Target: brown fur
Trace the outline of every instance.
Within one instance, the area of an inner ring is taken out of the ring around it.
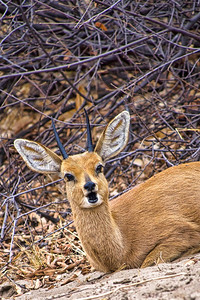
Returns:
[[[126,264],[131,267],[145,267],[163,261],[171,261],[179,257],[200,251],[200,187],[199,183],[200,175],[200,162],[193,162],[195,163],[184,164],[170,168],[160,173],[121,196],[110,202],[110,207],[114,220],[118,225],[122,234],[125,238],[126,248]],[[122,220],[129,220],[125,222]]]

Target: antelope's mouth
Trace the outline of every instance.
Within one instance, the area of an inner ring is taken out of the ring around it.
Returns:
[[[98,201],[98,197],[96,192],[90,192],[89,194],[88,192],[87,199],[88,197],[88,202],[92,204],[96,203]]]

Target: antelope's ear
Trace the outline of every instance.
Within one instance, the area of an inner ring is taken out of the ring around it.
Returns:
[[[126,145],[128,141],[128,137],[130,122],[130,116],[128,112],[127,111],[123,111],[114,118],[107,126],[104,130],[99,139],[97,143],[96,147],[94,151],[101,156],[101,158],[105,161],[114,156],[115,156],[123,150]]]
[[[60,157],[49,149],[43,145],[37,142],[31,141],[24,139],[16,139],[14,142],[14,146],[28,166],[28,167],[34,171],[41,173],[51,173],[60,172],[61,163],[62,161]]]

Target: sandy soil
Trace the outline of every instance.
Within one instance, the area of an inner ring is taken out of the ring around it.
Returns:
[[[110,299],[114,300],[145,299],[172,299],[196,300],[200,299],[200,253],[198,255],[175,262],[166,264],[164,263],[157,266],[139,269],[124,270],[110,274],[105,274],[98,272],[94,272],[83,276],[81,274],[72,282],[66,284],[66,280],[74,274],[71,273],[67,275],[58,283],[50,288],[41,288],[37,290],[33,290],[15,298],[18,300],[28,300],[35,299],[39,300],[62,299],[76,300],[97,299],[106,300]],[[10,299],[15,299],[11,297]]]

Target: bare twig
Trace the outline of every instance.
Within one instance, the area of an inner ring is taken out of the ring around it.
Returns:
[[[42,248],[44,238],[51,236],[48,230],[61,233],[67,217],[67,224],[71,223],[70,209],[69,204],[65,198],[61,182],[52,180],[56,185],[46,182],[44,176],[33,174],[20,159],[13,146],[13,141],[17,138],[24,138],[41,142],[56,152],[57,148],[49,120],[54,117],[61,139],[69,155],[84,151],[85,145],[85,122],[82,108],[87,107],[93,130],[93,139],[95,145],[103,129],[111,118],[124,109],[129,110],[131,117],[130,139],[126,149],[119,156],[112,159],[106,165],[106,176],[110,183],[111,195],[121,194],[158,172],[172,165],[200,159],[199,125],[200,121],[199,113],[200,109],[199,93],[200,67],[200,17],[198,1],[186,1],[183,6],[173,0],[171,5],[164,1],[139,0],[136,5],[131,1],[111,0],[107,1],[91,0],[87,6],[85,1],[20,1],[0,1],[1,16],[0,69],[0,188],[1,248],[9,253],[5,258],[5,266],[9,269],[8,261],[14,263],[15,254],[20,252],[20,242],[18,238],[22,232],[29,244],[39,243]],[[46,239],[44,244],[49,245],[50,241]],[[37,224],[39,228],[39,237],[37,233]]]

